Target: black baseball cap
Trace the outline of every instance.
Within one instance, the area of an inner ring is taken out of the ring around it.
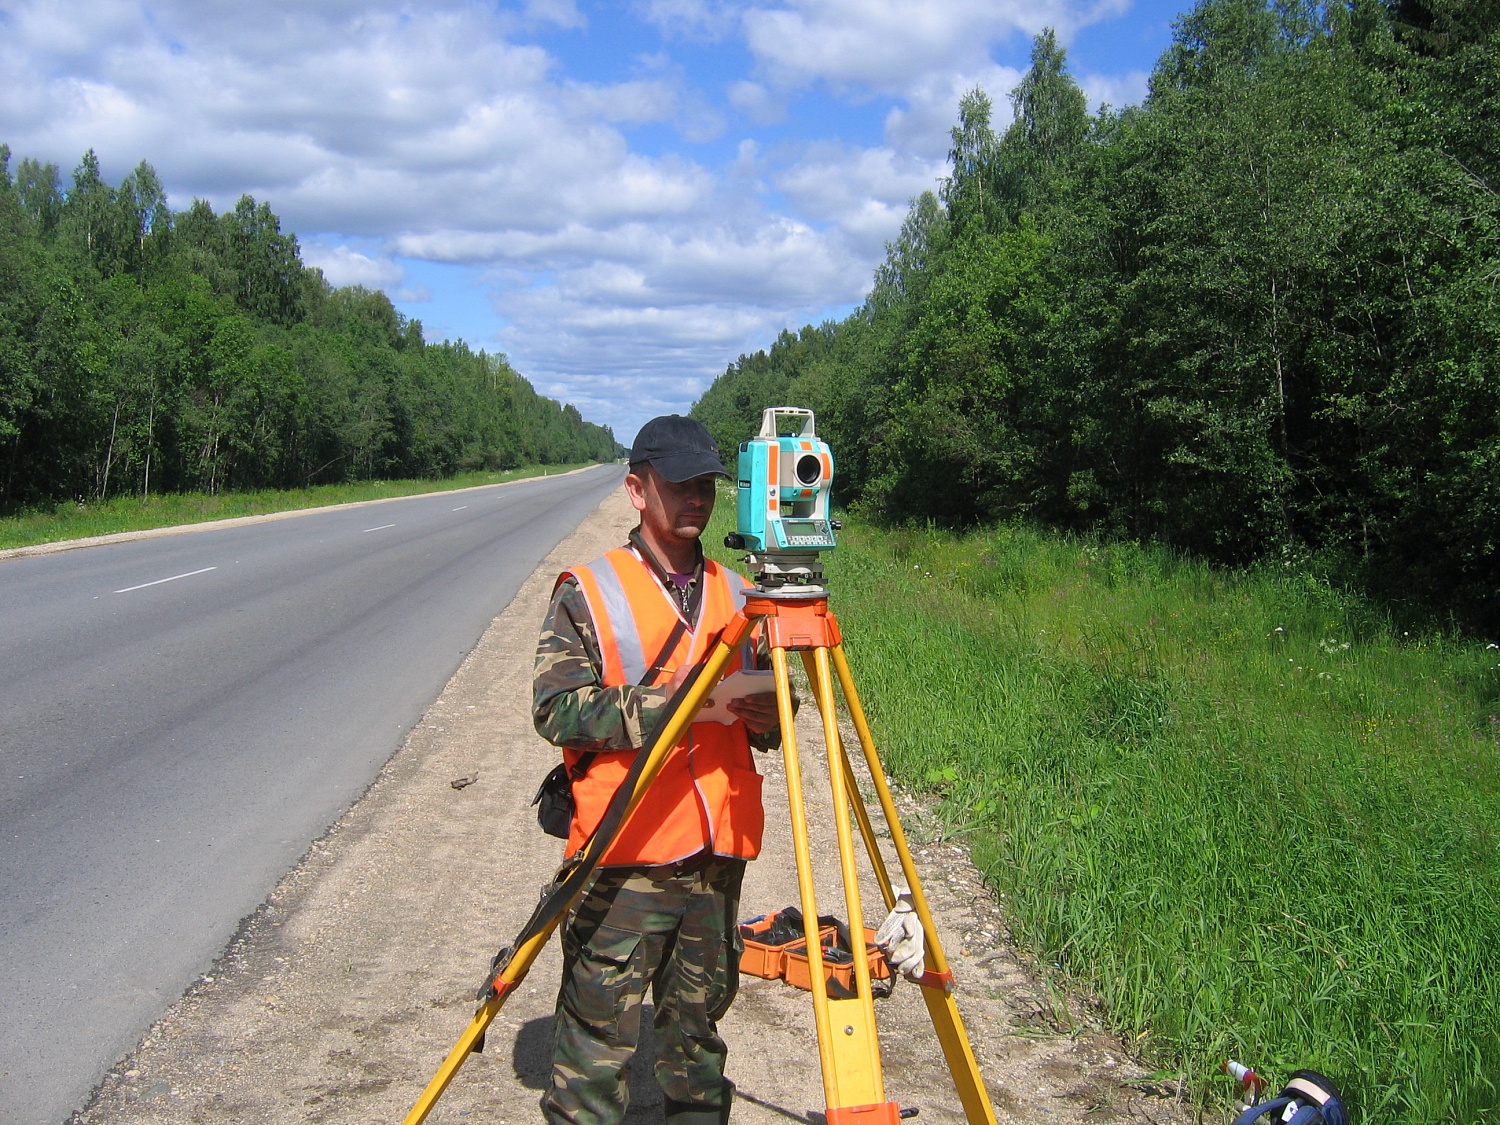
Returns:
[[[727,478],[731,476],[721,460],[716,444],[704,424],[692,418],[673,414],[654,418],[646,423],[636,436],[628,457],[630,464],[648,462],[668,481],[677,483],[710,473],[721,475]]]

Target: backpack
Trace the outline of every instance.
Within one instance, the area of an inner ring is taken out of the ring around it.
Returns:
[[[1277,1097],[1249,1107],[1236,1119],[1234,1125],[1255,1125],[1261,1118],[1275,1114],[1265,1125],[1275,1125],[1284,1119],[1288,1125],[1348,1125],[1348,1115],[1337,1087],[1323,1075],[1311,1070],[1298,1070],[1293,1073]]]

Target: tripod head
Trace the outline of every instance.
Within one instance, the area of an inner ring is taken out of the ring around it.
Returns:
[[[737,474],[737,528],[724,539],[727,548],[747,551],[746,559],[761,593],[815,597],[822,594],[821,552],[835,548],[834,532],[842,525],[828,516],[834,468],[831,448],[817,437],[813,411],[787,406],[764,409],[759,435],[739,447]]]

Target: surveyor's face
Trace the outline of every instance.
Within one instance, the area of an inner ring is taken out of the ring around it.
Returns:
[[[681,482],[669,482],[648,465],[640,476],[632,473],[626,480],[634,506],[642,513],[642,524],[665,541],[688,542],[698,539],[704,531],[713,512],[716,494],[716,474],[706,474]]]

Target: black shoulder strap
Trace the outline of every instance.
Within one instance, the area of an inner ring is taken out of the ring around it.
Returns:
[[[679,616],[662,648],[639,682],[640,686],[650,683],[662,669],[687,629],[686,622]]]
[[[679,617],[661,650],[639,682],[640,686],[650,683],[662,669],[673,651],[686,631],[686,623]],[[582,754],[568,774],[573,781],[582,780],[598,755],[599,751],[588,751]]]

